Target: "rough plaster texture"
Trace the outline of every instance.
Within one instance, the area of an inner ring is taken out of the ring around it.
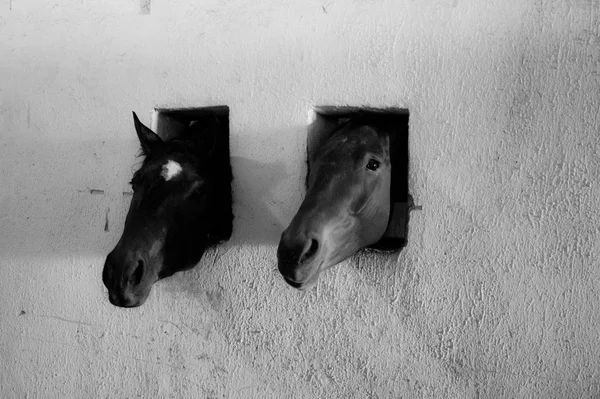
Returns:
[[[0,0],[0,396],[4,398],[166,397],[296,398],[497,397],[579,398],[600,396],[600,177],[600,3],[590,0],[263,1]],[[304,192],[307,115],[313,105],[406,106],[411,112],[411,191],[422,211],[413,213],[408,247],[397,257],[361,254],[324,274],[315,290],[302,294],[286,286],[276,271],[275,253],[278,236],[297,208]],[[196,269],[159,282],[144,307],[132,310],[111,307],[100,279],[103,259],[119,237],[129,200],[123,193],[136,162],[137,145],[130,112],[136,109],[147,124],[153,108],[220,105],[230,106],[235,223],[231,242],[209,251]]]

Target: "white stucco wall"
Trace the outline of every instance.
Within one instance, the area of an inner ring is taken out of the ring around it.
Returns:
[[[600,397],[600,3],[594,0],[255,1],[71,0],[0,0],[0,398],[167,397],[287,398],[508,397]],[[277,272],[275,252],[279,234],[297,209],[303,194],[307,116],[313,105],[403,106],[410,109],[411,192],[423,210],[412,214],[408,247],[398,256],[359,255],[324,274],[315,290],[303,294],[286,286]],[[138,159],[131,109],[149,124],[152,108],[221,105],[230,106],[235,223],[232,241],[208,253],[197,268],[157,283],[145,306],[132,310],[111,307],[101,281],[102,262],[120,234],[129,198],[122,194]]]

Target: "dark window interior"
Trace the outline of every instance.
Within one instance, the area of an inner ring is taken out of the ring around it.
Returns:
[[[195,120],[201,121],[208,116],[215,115],[220,123],[214,155],[214,171],[219,174],[216,177],[216,193],[215,210],[218,222],[211,233],[210,242],[214,244],[227,240],[231,237],[233,217],[232,204],[232,193],[231,189],[232,173],[230,161],[229,142],[229,106],[215,106],[211,107],[174,109],[155,109],[156,115],[156,133],[164,140],[169,140],[179,136],[188,125]]]

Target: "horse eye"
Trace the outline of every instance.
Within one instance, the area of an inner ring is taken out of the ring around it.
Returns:
[[[370,159],[367,164],[366,167],[368,169],[372,171],[376,171],[379,167],[380,166],[380,162],[376,160],[372,159]]]

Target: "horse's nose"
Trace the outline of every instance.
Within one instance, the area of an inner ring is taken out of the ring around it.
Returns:
[[[291,240],[283,238],[281,239],[278,249],[278,259],[286,263],[300,265],[311,259],[315,255],[319,248],[319,244],[318,240],[314,238],[310,238],[302,240]]]
[[[106,258],[103,276],[103,280],[106,286],[110,289],[110,284],[116,284],[137,286],[141,283],[146,271],[146,263],[143,257],[139,254],[120,254],[118,251],[114,250]]]
[[[113,281],[115,280],[115,275],[117,271],[116,266],[114,251],[112,251],[106,258],[102,273],[102,280],[106,288],[110,290],[112,289],[114,285]]]
[[[296,239],[292,240],[288,239],[284,236],[281,240],[277,251],[278,261],[278,267],[280,272],[292,286],[294,282],[301,282],[307,277],[305,275],[307,271],[302,266],[312,260],[316,254],[319,248],[319,241],[315,238],[308,238],[301,240]]]
[[[146,263],[142,256],[131,254],[122,254],[116,249],[107,256],[103,271],[103,282],[108,290],[109,298],[110,302],[115,306],[128,307],[139,306],[140,302],[137,294],[138,288],[143,281],[146,271]]]

